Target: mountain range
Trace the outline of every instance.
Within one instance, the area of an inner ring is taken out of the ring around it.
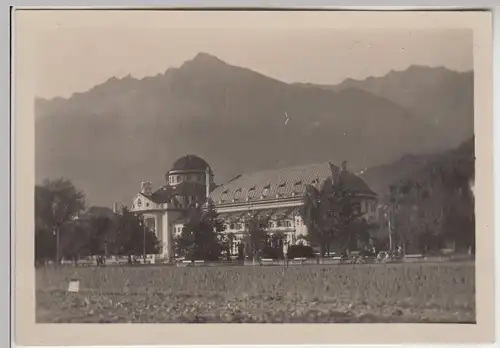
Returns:
[[[178,68],[171,68],[158,75],[139,79],[129,76],[119,79],[114,77],[84,93],[75,93],[69,98],[35,99],[36,135],[36,179],[64,177],[72,180],[76,186],[86,192],[89,204],[110,206],[114,202],[128,204],[140,187],[140,181],[151,180],[156,187],[165,184],[164,176],[176,159],[187,154],[195,154],[205,159],[215,172],[215,181],[222,183],[241,173],[328,160],[338,164],[346,159],[350,170],[355,171],[397,161],[403,156],[429,154],[452,149],[473,135],[473,72],[460,73],[441,68],[413,66],[406,70],[364,80],[347,80],[337,85],[288,84],[245,68],[230,65],[210,54],[201,53]]]

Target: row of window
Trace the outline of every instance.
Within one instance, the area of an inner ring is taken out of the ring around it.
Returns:
[[[293,227],[293,225],[292,221],[288,220],[283,220],[285,221],[270,221],[268,224],[267,228],[288,228]],[[226,230],[244,230],[245,228],[245,224],[241,223],[233,223],[229,224],[226,224],[225,227]],[[296,221],[297,226],[298,225],[302,225],[302,221],[298,219]]]
[[[178,198],[173,200],[173,204],[174,208],[184,208],[186,207],[195,205],[200,200],[195,196],[179,196]],[[144,206],[147,208],[163,208],[161,207],[167,208],[168,203],[158,204],[154,204],[152,205],[148,202],[146,202]],[[143,207],[143,203],[141,199],[138,199],[136,203],[136,204],[133,205],[133,208],[141,208]]]
[[[362,212],[371,213],[372,213],[376,212],[376,203],[374,202],[368,202],[364,201],[366,202],[362,202],[361,205]]]
[[[201,182],[201,183],[205,181],[205,176],[201,174],[191,174],[187,175],[170,175],[169,178],[169,184],[177,184],[186,181],[197,182]]]
[[[304,191],[304,186],[302,185],[302,181],[297,181],[294,185],[294,189],[293,194],[294,194]],[[281,183],[278,187],[277,191],[277,195],[283,195],[286,187],[286,183]],[[242,191],[241,187],[235,190],[233,197],[236,201],[241,198]],[[269,196],[270,190],[270,185],[263,187],[261,195],[263,197]],[[255,187],[251,187],[248,191],[247,198],[253,198],[257,195],[255,193],[256,189]],[[227,199],[228,190],[222,192],[221,201],[226,201]],[[311,184],[317,184],[320,180],[316,179],[312,181],[311,180]]]

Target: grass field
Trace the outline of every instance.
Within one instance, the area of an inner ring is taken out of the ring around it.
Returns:
[[[59,268],[41,268],[36,270],[36,288],[37,322],[146,322],[151,323],[164,322],[466,322],[475,322],[475,274],[473,261],[458,263],[359,265],[326,266],[322,265],[295,266],[285,269],[280,266],[247,267],[241,266],[180,268],[169,266],[155,266],[84,268],[65,267]],[[73,278],[80,279],[80,293],[67,293],[68,281]]]

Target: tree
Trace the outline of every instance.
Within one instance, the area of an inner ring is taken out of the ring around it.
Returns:
[[[307,238],[312,245],[319,246],[320,250],[320,256],[324,258],[325,252],[330,253],[332,246],[343,249],[345,248],[356,249],[358,240],[368,241],[370,225],[362,219],[363,214],[360,208],[360,197],[354,192],[348,188],[342,180],[336,179],[335,181],[331,180],[326,180],[320,190],[311,185],[307,186],[303,201],[304,202],[301,214],[308,229],[308,234]]]
[[[118,222],[115,236],[108,247],[118,255],[128,256],[130,262],[132,262],[132,256],[136,256],[148,254],[155,254],[159,253],[160,245],[156,235],[146,225],[142,217],[137,215],[129,210],[127,207],[122,207],[122,211],[118,218]]]
[[[48,250],[54,250],[55,254],[52,259],[59,263],[61,258],[59,247],[60,231],[62,225],[69,221],[85,208],[85,197],[82,191],[77,190],[70,180],[61,178],[54,180],[45,180],[42,185],[35,185],[35,242],[39,243],[35,249],[37,251],[35,256],[45,258]],[[53,240],[48,236],[51,232],[55,237]]]
[[[91,229],[89,239],[89,251],[92,256],[98,256],[97,260],[98,264],[105,264],[105,258],[108,254],[108,247],[113,241],[112,221],[110,217],[106,216],[90,216],[90,225]]]
[[[348,188],[342,180],[336,180],[330,184],[327,182],[324,186],[323,201],[327,202],[329,208],[326,209],[327,219],[329,226],[327,247],[329,253],[332,242],[338,247],[342,249],[357,249],[358,241],[362,241],[366,244],[369,238],[369,231],[372,227],[362,218],[364,214],[361,210],[361,199],[357,193]]]
[[[458,151],[439,158],[411,177],[400,181],[391,186],[391,202],[394,217],[395,233],[395,238],[405,251],[410,249],[424,253],[434,250],[441,249],[446,241],[452,241],[455,248],[469,249],[473,247],[475,240],[475,226],[474,197],[470,187],[470,182],[474,180],[474,159],[468,149],[465,153]]]
[[[76,263],[82,257],[91,256],[90,244],[89,244],[92,232],[89,220],[73,220],[66,222],[60,226],[59,253],[61,258],[68,260],[71,260]]]
[[[268,244],[268,235],[267,230],[270,218],[271,217],[253,216],[248,219],[246,226],[246,231],[244,239],[245,247],[245,254],[247,258],[252,258],[254,262],[260,259],[264,250]]]
[[[220,243],[222,252],[226,255],[226,260],[231,260],[231,256],[234,242],[236,238],[234,234],[235,233],[230,233],[224,234],[220,233],[219,235],[218,233],[219,242]]]
[[[219,235],[223,230],[223,223],[219,218],[212,204],[208,204],[205,210],[201,207],[193,207],[188,213],[188,221],[184,226],[180,235],[174,239],[176,253],[186,259],[191,261],[200,260],[214,261],[219,259],[223,248],[220,240]]]
[[[325,232],[327,226],[327,222],[325,218],[325,209],[329,208],[327,204],[322,200],[320,191],[311,185],[307,185],[305,189],[305,193],[303,197],[303,205],[300,213],[307,228],[308,233],[307,238],[310,243],[320,248],[320,256],[323,257],[325,252],[326,237]]]

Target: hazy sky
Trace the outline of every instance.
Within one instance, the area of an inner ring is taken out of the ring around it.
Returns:
[[[129,74],[138,78],[163,73],[168,67],[178,67],[185,61],[191,59],[200,51],[210,53],[231,64],[246,67],[286,82],[309,82],[329,84],[339,83],[346,78],[361,78],[384,75],[391,70],[402,70],[413,64],[435,66],[444,66],[458,71],[471,70],[473,65],[472,31],[459,29],[421,30],[394,29],[362,30],[357,29],[343,30],[332,28],[319,29],[251,28],[242,28],[231,30],[224,28],[163,28],[159,26],[130,26],[119,23],[98,26],[89,24],[65,25],[59,21],[38,31],[35,47],[36,63],[36,94],[41,97],[68,96],[75,92],[85,91],[113,76],[122,77]]]

